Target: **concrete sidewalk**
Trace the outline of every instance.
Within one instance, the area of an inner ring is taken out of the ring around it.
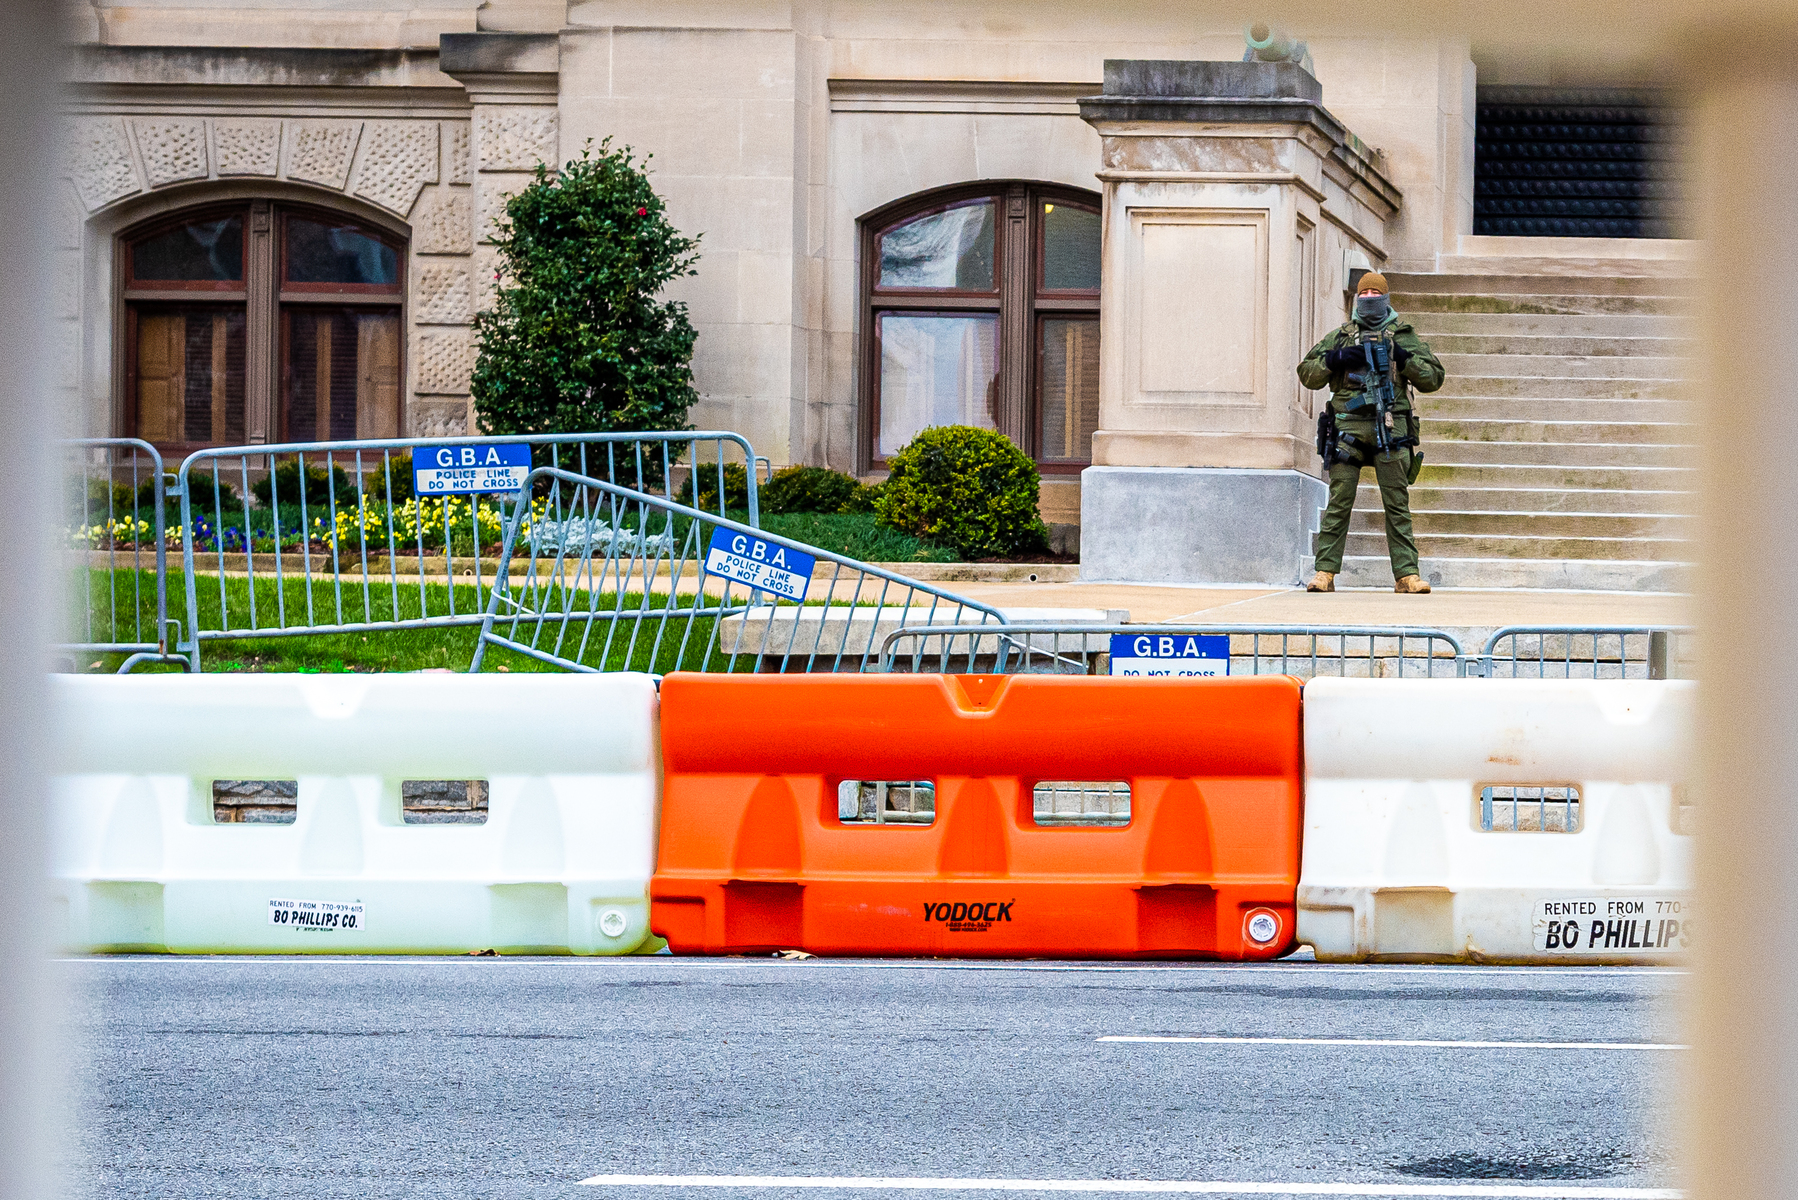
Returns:
[[[1498,626],[1511,624],[1614,625],[1682,625],[1690,619],[1690,597],[1675,594],[1508,590],[1439,589],[1426,596],[1399,595],[1387,589],[1348,590],[1316,595],[1297,588],[1221,587],[1187,587],[1101,583],[944,581],[938,585],[975,600],[1007,607],[1128,609],[1132,623],[1177,621],[1460,626]]]
[[[1439,589],[1425,596],[1399,595],[1387,589],[1359,589],[1312,595],[1299,588],[1167,586],[1105,583],[938,580],[936,584],[965,597],[1004,608],[1128,610],[1130,623],[1401,626],[1436,628],[1453,635],[1467,652],[1477,652],[1494,630],[1508,625],[1605,627],[1685,626],[1692,620],[1691,597],[1666,593],[1545,591],[1509,589]]]

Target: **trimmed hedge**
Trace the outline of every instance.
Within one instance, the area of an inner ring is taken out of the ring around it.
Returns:
[[[815,513],[838,513],[860,485],[852,476],[826,468],[809,466],[789,466],[774,473],[771,479],[759,492],[759,507],[762,514]]]
[[[844,514],[875,513],[878,500],[883,493],[884,483],[869,485],[859,483],[838,510]]]
[[[964,426],[941,426],[925,429],[889,461],[890,474],[874,507],[881,524],[950,546],[966,559],[995,558],[1047,549],[1048,531],[1038,513],[1040,478],[1034,463],[1012,441],[995,432]]]
[[[680,503],[707,511],[718,511],[719,469],[716,463],[701,465],[692,472],[676,497]],[[722,471],[725,502],[724,508],[733,511],[747,510],[748,504],[748,472],[743,464],[730,463],[724,465]]]

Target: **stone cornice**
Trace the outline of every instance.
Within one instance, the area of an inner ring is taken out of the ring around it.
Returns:
[[[455,88],[457,83],[438,69],[438,53],[424,50],[284,48],[211,48],[172,46],[76,46],[68,50],[66,81],[75,87],[104,86],[306,88]]]
[[[472,101],[483,104],[536,104],[555,103],[559,93],[560,38],[555,34],[499,32],[444,34],[440,43],[440,70],[464,84]]]
[[[1092,93],[1099,85],[1082,82],[969,80],[920,80],[833,78],[827,81],[832,112],[886,112],[987,113],[1019,115],[1079,115],[1079,98]]]
[[[1329,144],[1325,171],[1338,175],[1337,183],[1358,190],[1376,206],[1396,212],[1402,203],[1402,193],[1378,168],[1373,152],[1320,104],[1312,100],[1295,98],[1171,97],[1103,96],[1079,99],[1080,115],[1104,137],[1158,136],[1167,125],[1194,127],[1232,127],[1240,135],[1248,126],[1265,125],[1273,136],[1303,136],[1308,133]]]

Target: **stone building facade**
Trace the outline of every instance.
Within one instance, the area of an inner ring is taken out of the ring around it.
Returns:
[[[247,261],[291,262],[283,220],[307,220],[399,272],[371,283],[340,253],[342,279],[313,295],[244,278],[242,438],[262,442],[343,428],[353,329],[359,428],[420,435],[470,432],[471,319],[494,279],[490,223],[538,162],[556,163],[607,137],[646,153],[675,224],[702,239],[698,275],[675,286],[697,328],[695,426],[740,431],[776,463],[806,461],[877,476],[889,451],[924,423],[987,423],[1021,442],[1042,464],[1044,517],[1068,526],[1081,521],[1081,476],[1091,468],[1280,471],[1315,479],[1319,467],[1305,449],[1311,401],[1279,366],[1340,320],[1354,271],[1429,272],[1476,244],[1476,85],[1605,84],[1542,61],[1484,55],[1466,39],[1376,32],[1311,37],[1316,117],[1306,165],[1183,152],[1082,103],[1103,92],[1107,60],[1240,60],[1244,29],[1182,4],[975,0],[334,0],[297,9],[268,0],[74,0],[57,305],[68,335],[62,385],[85,433],[132,434],[179,381],[186,434],[235,432],[236,383],[199,385],[200,368],[164,378],[158,312],[182,297],[127,276],[145,231],[210,207],[242,205]],[[1206,236],[1175,234],[1106,209],[1153,191],[1174,208],[1208,209]],[[236,316],[199,307],[165,336],[207,354],[206,323],[227,343],[211,360],[232,367]],[[1178,120],[1161,133],[1178,140],[1207,132]],[[1142,372],[1156,396],[1124,394]],[[1145,320],[1167,337],[1137,338]]]

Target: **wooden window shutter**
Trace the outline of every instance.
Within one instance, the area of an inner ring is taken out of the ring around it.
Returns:
[[[155,444],[185,441],[185,364],[186,314],[146,314],[138,319],[137,378],[138,436]]]
[[[390,438],[398,435],[400,400],[400,322],[396,313],[359,315],[357,414],[357,438]]]

